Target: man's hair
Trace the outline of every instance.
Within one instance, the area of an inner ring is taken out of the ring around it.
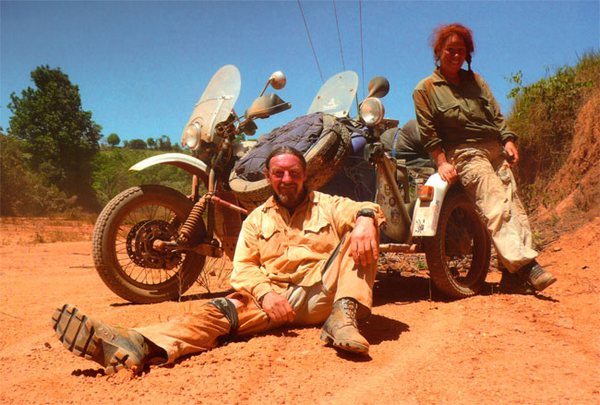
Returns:
[[[270,170],[270,162],[273,157],[280,155],[290,154],[296,156],[300,160],[303,170],[306,170],[306,160],[304,156],[301,152],[294,148],[290,146],[279,146],[274,148],[273,148],[269,154],[266,159],[266,170]]]
[[[471,70],[472,53],[474,52],[473,32],[467,27],[458,23],[452,23],[454,24],[440,25],[435,29],[431,37],[431,45],[433,49],[435,62],[438,63],[441,57],[442,48],[449,37],[455,34],[462,38],[466,47],[466,55],[465,59],[468,65],[469,70]]]

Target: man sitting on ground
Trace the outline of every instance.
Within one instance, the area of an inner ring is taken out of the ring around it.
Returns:
[[[125,368],[141,370],[145,364],[170,363],[183,356],[208,350],[216,346],[220,339],[247,336],[286,325],[311,325],[322,324],[321,339],[339,349],[360,354],[368,354],[369,343],[358,331],[357,320],[368,315],[372,304],[372,292],[378,256],[379,228],[385,218],[378,205],[368,202],[360,202],[305,189],[306,161],[301,153],[291,147],[277,147],[267,157],[265,173],[275,194],[251,213],[244,222],[235,251],[231,283],[236,291],[226,298],[218,298],[201,305],[195,310],[164,323],[132,329],[112,327],[84,315],[75,307],[66,304],[53,314],[53,326],[60,340],[73,353],[97,362],[109,373]]]

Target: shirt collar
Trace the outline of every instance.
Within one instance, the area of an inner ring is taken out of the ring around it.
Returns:
[[[433,73],[432,76],[432,80],[434,84],[443,84],[450,85],[450,84],[445,78],[441,72],[439,68],[436,68]],[[459,73],[459,74],[461,78],[461,82],[465,82],[471,78],[472,76],[469,71],[467,71],[463,69],[461,69]]]

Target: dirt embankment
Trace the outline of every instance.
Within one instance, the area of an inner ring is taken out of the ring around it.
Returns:
[[[103,376],[96,364],[70,354],[55,338],[49,324],[53,309],[66,302],[76,304],[86,311],[112,324],[134,326],[162,321],[177,313],[188,311],[205,301],[194,289],[188,295],[189,300],[151,305],[130,305],[112,294],[102,283],[91,265],[89,235],[90,225],[1,220],[0,225],[0,293],[2,332],[0,336],[0,403],[162,402],[167,403],[388,403],[596,403],[600,401],[599,279],[600,275],[600,217],[546,247],[539,260],[560,279],[542,296],[498,294],[498,273],[489,273],[485,294],[468,299],[448,302],[430,295],[428,278],[419,272],[387,275],[376,283],[373,315],[363,329],[372,344],[369,358],[361,360],[339,354],[318,341],[318,328],[305,328],[277,331],[182,360],[172,367],[152,367],[134,379],[126,370],[110,377]],[[70,235],[79,235],[80,242],[52,240]]]

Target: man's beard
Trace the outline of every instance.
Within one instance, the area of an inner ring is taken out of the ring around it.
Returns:
[[[307,192],[306,188],[302,188],[299,192],[292,194],[286,194],[274,192],[274,197],[278,203],[287,207],[290,203],[294,202],[298,204],[303,200]]]

